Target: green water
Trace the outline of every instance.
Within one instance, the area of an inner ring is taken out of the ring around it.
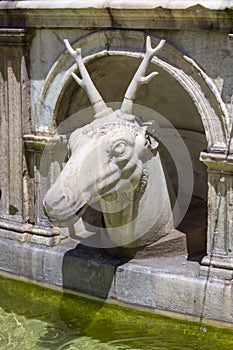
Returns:
[[[24,350],[62,349],[73,350],[127,350],[131,349],[140,350],[174,350],[191,349],[206,350],[218,350],[233,349],[233,329],[219,328],[158,316],[154,314],[134,310],[80,297],[75,295],[65,294],[42,287],[16,280],[0,277],[0,349],[5,350],[19,349]]]

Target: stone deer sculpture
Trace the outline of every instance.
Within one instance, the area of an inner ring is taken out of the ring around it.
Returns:
[[[107,234],[104,239],[109,242],[109,247],[118,247],[120,254],[128,256],[136,251],[152,245],[171,231],[173,227],[173,216],[165,177],[158,150],[158,142],[148,130],[148,125],[133,114],[133,105],[138,87],[148,82],[159,73],[154,72],[146,76],[146,70],[153,56],[163,47],[165,40],[161,40],[156,48],[152,49],[150,37],[147,37],[146,46],[146,53],[127,90],[120,109],[114,111],[106,105],[93,83],[83,62],[80,49],[74,50],[66,38],[64,41],[68,52],[75,60],[82,78],[72,73],[73,78],[87,93],[95,112],[94,120],[89,124],[74,131],[69,138],[70,157],[56,181],[44,196],[44,209],[51,222],[57,226],[69,226],[79,219],[83,214],[86,208],[99,200],[103,214]]]

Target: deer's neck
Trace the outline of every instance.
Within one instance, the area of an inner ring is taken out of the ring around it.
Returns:
[[[171,231],[172,227],[172,211],[168,192],[165,177],[159,155],[159,153],[144,165],[142,176],[139,186],[133,191],[127,194],[121,193],[117,202],[112,202],[100,201],[103,211],[109,239],[116,245],[123,245],[131,247],[136,245],[143,246],[154,242]]]

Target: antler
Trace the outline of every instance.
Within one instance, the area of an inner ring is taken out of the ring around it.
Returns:
[[[82,78],[80,79],[75,73],[71,73],[72,76],[77,83],[85,90],[94,109],[96,115],[99,114],[103,114],[103,112],[110,111],[111,109],[107,107],[106,103],[104,101],[95,86],[83,62],[83,60],[81,54],[81,49],[79,48],[75,50],[72,47],[67,39],[64,39],[64,41],[66,48],[68,52],[74,59],[80,72]]]
[[[123,102],[121,108],[121,112],[124,114],[132,114],[133,106],[133,101],[135,100],[136,96],[137,90],[140,85],[148,83],[150,80],[158,74],[158,72],[153,72],[147,76],[145,76],[146,72],[146,70],[152,58],[164,45],[166,41],[165,40],[161,40],[159,44],[153,49],[151,45],[151,40],[149,36],[147,36],[146,43],[146,52],[142,62],[141,63],[132,80],[125,94]]]

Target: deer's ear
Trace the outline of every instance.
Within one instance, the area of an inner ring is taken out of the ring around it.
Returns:
[[[145,136],[147,140],[147,147],[152,151],[153,151],[158,148],[159,144],[158,139],[159,141],[159,126],[156,122],[152,120],[153,121],[144,122],[142,125],[142,127],[145,131]]]
[[[154,138],[159,139],[159,135],[160,127],[158,123],[156,121],[152,120],[151,121],[147,121],[142,123],[141,125],[145,131],[154,137]]]
[[[147,148],[152,152],[153,152],[158,148],[159,144],[157,141],[157,140],[154,139],[153,136],[152,136],[148,134],[146,134],[146,148]]]

